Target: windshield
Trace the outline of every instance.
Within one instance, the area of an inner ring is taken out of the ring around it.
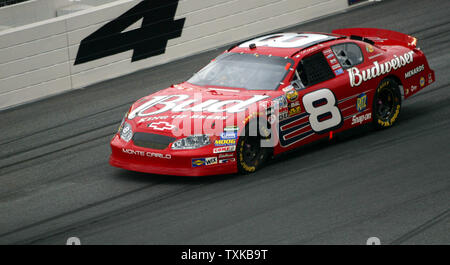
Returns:
[[[274,56],[270,56],[250,54],[224,53],[218,57],[187,81],[192,84],[202,86],[217,86],[243,88],[250,90],[276,90],[294,63],[292,59]]]

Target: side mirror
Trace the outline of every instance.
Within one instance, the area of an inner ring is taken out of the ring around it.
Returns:
[[[305,89],[305,87],[301,81],[302,80],[295,80],[291,82],[291,86],[296,90],[300,90]]]

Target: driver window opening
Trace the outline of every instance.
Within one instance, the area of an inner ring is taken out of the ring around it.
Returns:
[[[305,58],[299,63],[295,74],[293,78],[292,84],[295,88],[300,89],[314,85],[328,80],[334,78],[334,74],[329,66],[327,61],[321,51]],[[299,88],[295,87],[298,86]]]

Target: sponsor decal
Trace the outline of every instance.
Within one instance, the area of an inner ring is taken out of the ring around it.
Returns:
[[[366,121],[371,119],[371,115],[373,114],[369,113],[366,113],[368,114],[358,116],[356,115],[352,117],[352,121],[351,125],[360,124],[361,124]]]
[[[175,127],[175,125],[173,125],[167,122],[156,122],[149,124],[148,127],[153,129],[156,130],[162,131],[167,130],[173,130]]]
[[[283,92],[287,92],[293,90],[295,90],[293,86],[291,85],[288,86],[282,89]]]
[[[382,53],[377,53],[379,54],[376,54],[372,56],[369,57],[369,60],[371,60],[382,55]]]
[[[295,90],[291,90],[293,91],[290,91],[286,93],[286,97],[289,102],[292,102],[298,99],[298,92]]]
[[[293,102],[295,103],[291,103],[288,110],[288,116],[293,116],[300,113],[301,111],[301,107],[299,102]]]
[[[322,52],[325,54],[328,54],[332,52],[330,48],[326,49]]]
[[[214,165],[218,163],[218,161],[217,157],[207,157],[209,158],[205,158],[205,164],[206,166],[210,165]]]
[[[224,140],[215,140],[214,144],[216,145],[214,146],[226,146],[235,145],[236,143],[236,139],[226,139]]]
[[[421,65],[405,73],[405,79],[409,78],[425,70],[424,64]]]
[[[199,167],[205,165],[205,160],[207,159],[203,158],[200,158],[196,159],[192,159],[192,167]]]
[[[286,107],[287,107],[288,102],[287,101],[286,96],[283,95],[273,99],[274,105],[278,104],[278,106],[280,109]]]
[[[225,132],[234,131],[238,131],[239,129],[239,127],[234,125],[235,126],[226,126],[224,129]]]
[[[359,113],[365,110],[367,106],[367,95],[364,93],[363,93],[357,97],[356,107]]]
[[[156,158],[167,159],[171,159],[171,155],[169,154],[165,154],[149,152],[133,150],[134,149],[128,149],[122,148],[122,152],[125,153],[132,155],[140,156],[143,157]]]
[[[433,81],[432,75],[433,74],[429,73],[428,78],[428,82],[430,85]]]
[[[334,64],[336,65],[332,65],[332,69],[335,70],[339,68],[341,68],[340,64]]]
[[[237,139],[237,131],[226,131],[222,133],[221,132],[220,139],[220,140],[233,139]]]
[[[288,115],[289,117],[292,116],[296,115],[300,113],[301,113],[301,106],[297,106],[289,109],[289,113]]]
[[[413,91],[417,90],[418,86],[412,85],[411,88],[411,92],[415,92]]]
[[[344,73],[343,69],[342,68],[340,69],[334,71],[334,72],[336,76],[340,75]]]
[[[334,72],[336,76],[340,75],[344,73],[343,68],[342,70],[341,66],[337,61],[333,52],[329,53],[327,56],[325,52],[324,53],[328,61],[328,63]]]
[[[286,110],[279,113],[279,119],[280,121],[288,118],[289,116],[288,111]]]
[[[230,158],[226,159],[223,159],[219,160],[219,164],[229,163],[237,161],[234,159],[236,158]]]
[[[426,78],[422,77],[420,79],[420,86],[423,87],[424,87],[425,83],[425,79]]]
[[[192,159],[192,167],[198,167],[205,166],[214,165],[218,163],[218,161],[217,157],[210,157],[206,158],[196,158]]]
[[[351,87],[356,87],[367,81],[377,77],[381,75],[386,74],[392,71],[400,68],[404,66],[413,62],[413,51],[411,51],[399,56],[395,55],[394,54],[394,58],[381,64],[380,65],[377,61],[373,62],[373,67],[365,70],[361,71],[356,67],[353,67],[347,70],[349,75]]]
[[[155,96],[150,100],[135,109],[128,115],[128,119],[133,119],[137,116],[141,117],[145,117],[160,114],[168,111],[175,112],[183,112],[188,111],[197,112],[224,113],[222,112],[232,113],[236,113],[244,111],[251,105],[270,96],[264,95],[256,95],[249,99],[245,100],[220,100],[212,99],[192,105],[200,100],[198,99],[190,99],[190,95],[167,95],[163,96]],[[156,106],[158,105],[157,109],[150,112],[145,112],[149,109]]]
[[[289,108],[292,108],[300,105],[300,102],[296,101],[298,102],[293,102],[289,104]]]
[[[366,46],[366,50],[369,54],[370,53],[374,52],[374,47],[372,45],[368,44]]]
[[[219,158],[227,158],[234,157],[234,154],[232,153],[227,153],[223,154],[221,154],[220,153]]]
[[[312,52],[324,47],[324,45],[323,44],[319,44],[314,46],[313,47],[302,50],[299,55],[296,56],[296,58],[299,58],[300,56],[300,54],[304,54]]]
[[[236,150],[236,146],[234,145],[229,145],[231,146],[226,146],[215,148],[213,149],[213,153],[218,154],[216,153],[221,153],[234,152]]]

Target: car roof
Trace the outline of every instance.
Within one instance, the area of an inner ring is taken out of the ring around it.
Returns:
[[[248,53],[252,54],[257,53],[263,55],[269,55],[286,57],[290,57],[294,54],[302,50],[316,45],[322,43],[346,37],[334,34],[310,32],[290,33],[277,33],[254,38],[235,45],[227,51],[229,52],[244,53]]]

